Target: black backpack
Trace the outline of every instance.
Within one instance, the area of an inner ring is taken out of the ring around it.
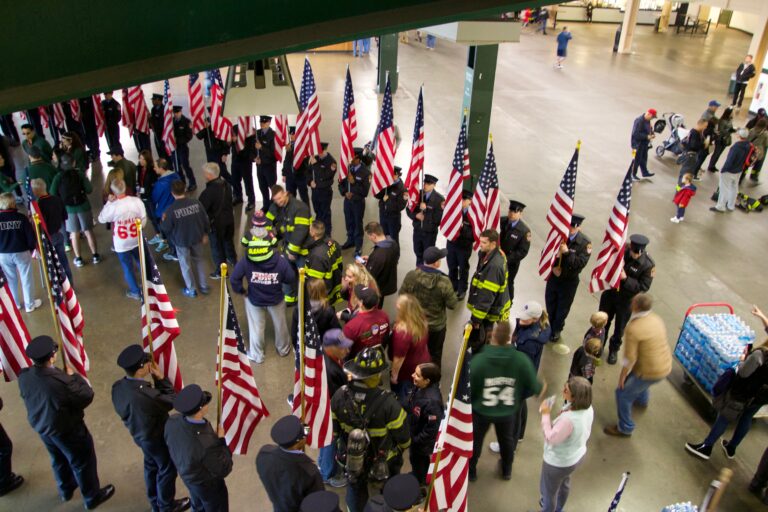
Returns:
[[[82,179],[76,169],[61,171],[61,175],[59,183],[58,192],[65,206],[77,206],[82,204],[88,200]]]

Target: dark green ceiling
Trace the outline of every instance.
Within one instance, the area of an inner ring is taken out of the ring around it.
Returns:
[[[106,90],[111,90],[256,58],[312,48],[325,44],[349,40],[362,35],[374,35],[450,21],[482,17],[552,1],[476,0],[401,0],[379,1],[343,0],[261,0],[185,0],[43,0],[35,2],[13,2],[5,0],[0,45],[4,52],[0,64],[0,113],[17,110]]]

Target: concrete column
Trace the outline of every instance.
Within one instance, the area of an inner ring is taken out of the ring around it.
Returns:
[[[635,31],[640,2],[640,0],[627,0],[620,36],[618,52],[624,54],[631,53],[634,31]]]
[[[387,73],[389,73],[390,86],[392,94],[396,92],[398,85],[397,56],[398,50],[398,33],[379,36],[378,64],[377,87],[378,93],[383,94],[386,86],[386,81]]]
[[[482,170],[487,150],[491,110],[493,103],[493,96],[498,50],[498,44],[492,45],[470,46],[468,50],[468,60],[465,75],[465,85],[463,103],[463,109],[469,110],[468,131],[467,135],[471,170],[474,184]]]
[[[766,53],[768,53],[768,17],[764,17],[761,30],[753,34],[748,53],[753,54],[753,62],[757,71],[757,76],[750,81],[745,92],[745,98],[751,98],[757,85],[758,79],[762,70],[766,65]]]
[[[659,32],[662,33],[668,30],[669,23],[671,15],[672,4],[671,0],[665,0],[665,4],[664,2],[661,13],[660,18]]]

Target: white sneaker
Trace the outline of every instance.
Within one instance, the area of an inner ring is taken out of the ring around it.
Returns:
[[[676,217],[673,217],[669,220],[673,223],[679,223],[680,221],[680,219]]]
[[[500,453],[500,446],[498,442],[490,442],[489,444],[489,448],[491,452],[496,453]]]
[[[35,299],[31,305],[27,305],[24,310],[28,313],[31,313],[42,305],[42,300],[40,299]]]
[[[679,223],[684,221],[684,218],[678,218],[678,221],[677,222]]]

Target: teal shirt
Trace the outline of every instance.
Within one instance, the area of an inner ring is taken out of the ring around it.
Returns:
[[[472,411],[489,417],[510,417],[517,413],[525,399],[541,392],[542,385],[537,379],[534,367],[529,357],[516,349],[511,345],[502,346],[486,345],[477,355],[473,356],[470,365],[470,373],[472,404]]]
[[[52,184],[55,177],[58,173],[58,169],[49,163],[42,160],[34,163],[31,163],[25,168],[23,182],[28,176],[30,180],[39,178],[44,180],[49,191],[51,190]]]
[[[43,160],[47,162],[51,162],[53,154],[53,150],[52,148],[45,138],[38,135],[36,135],[33,140],[31,145],[25,138],[22,142],[22,148],[27,155],[29,154],[29,151],[32,146],[38,146],[42,152],[42,156]]]

